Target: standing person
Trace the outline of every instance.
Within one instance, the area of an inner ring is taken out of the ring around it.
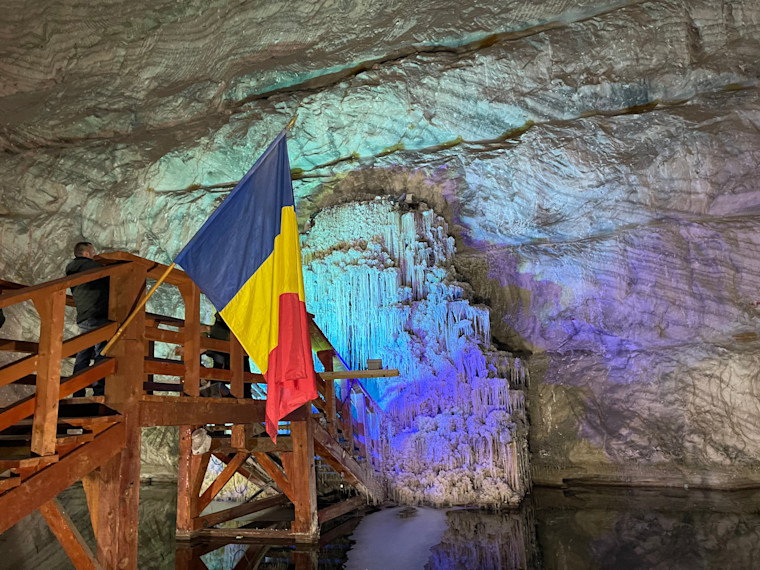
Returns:
[[[94,330],[108,323],[109,289],[109,278],[105,277],[100,279],[75,286],[71,288],[76,308],[77,315],[76,319],[81,335]],[[103,265],[93,259],[96,253],[94,246],[89,242],[78,242],[74,249],[75,259],[68,263],[65,271],[68,276],[87,270],[95,268],[101,268]],[[99,358],[100,353],[107,341],[103,341],[76,354],[74,369],[74,374],[90,366],[91,361]],[[96,396],[104,394],[104,380],[102,379],[91,385]],[[85,389],[75,391],[74,396],[85,396]]]

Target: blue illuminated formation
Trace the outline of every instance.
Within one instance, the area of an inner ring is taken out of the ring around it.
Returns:
[[[382,435],[387,441],[384,466],[396,498],[406,502],[424,501],[434,504],[518,504],[527,489],[527,453],[524,424],[524,400],[522,391],[514,388],[524,385],[525,374],[518,360],[491,347],[489,313],[485,307],[472,305],[467,298],[468,286],[455,280],[452,262],[455,248],[444,221],[422,203],[415,209],[381,197],[373,201],[336,206],[319,212],[302,246],[307,304],[317,321],[352,368],[365,368],[368,358],[382,358],[386,367],[399,368],[401,377],[370,382],[368,386],[384,408]]]

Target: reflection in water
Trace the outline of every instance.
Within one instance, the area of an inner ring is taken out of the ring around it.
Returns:
[[[539,547],[546,570],[604,569],[652,569],[673,570],[716,569],[747,570],[760,568],[760,490],[725,492],[714,492],[690,489],[638,489],[589,487],[566,490],[537,490],[533,499],[536,509],[536,530]]]
[[[332,570],[379,567],[385,570],[423,568],[427,569],[626,570],[651,569],[672,570],[715,569],[746,570],[760,568],[760,491],[713,492],[677,489],[640,489],[579,487],[572,489],[535,489],[520,511],[496,513],[467,509],[434,510],[425,508],[394,507],[378,509],[362,518],[349,516],[338,520],[317,545],[308,547],[259,544],[192,544],[174,543],[176,489],[173,485],[145,486],[141,489],[139,570],[187,568],[270,570],[275,569]],[[38,513],[34,513],[0,536],[0,570],[64,569],[73,567]],[[92,545],[92,533],[82,487],[75,487],[62,494],[61,501],[87,541]],[[373,565],[389,552],[393,559],[380,566]],[[410,548],[412,556],[400,561]]]

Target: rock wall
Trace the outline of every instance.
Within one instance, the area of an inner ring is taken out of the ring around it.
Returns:
[[[219,0],[81,3],[6,1],[0,26],[0,231],[0,278],[33,283],[59,276],[75,242],[84,237],[101,249],[124,249],[168,263],[291,116],[300,115],[288,139],[299,215],[303,221],[328,206],[379,194],[411,193],[445,217],[456,239],[456,268],[490,310],[492,340],[529,360],[533,375],[529,398],[533,476],[538,483],[579,477],[647,483],[727,486],[759,482],[760,440],[757,350],[759,257],[757,164],[760,157],[760,4],[753,0],[511,1],[488,4],[436,0],[354,3],[277,1],[234,3]],[[32,309],[9,311],[8,329],[35,335]]]

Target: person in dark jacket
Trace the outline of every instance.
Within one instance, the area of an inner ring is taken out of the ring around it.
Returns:
[[[81,334],[92,331],[108,323],[109,287],[108,277],[78,285],[71,288],[76,308],[76,320]],[[74,249],[75,259],[68,263],[65,271],[67,276],[91,269],[103,267],[100,263],[93,259],[96,253],[93,245],[89,242],[78,242]],[[74,369],[74,374],[90,366],[91,360],[97,360],[107,341],[103,341],[76,354]],[[104,395],[104,379],[92,384],[94,395]],[[74,396],[85,396],[85,389],[75,391]]]

